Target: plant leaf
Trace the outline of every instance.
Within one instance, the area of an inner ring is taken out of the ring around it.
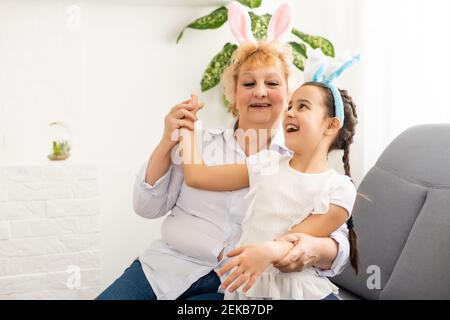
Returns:
[[[334,57],[334,48],[332,43],[328,40],[322,37],[318,36],[312,36],[304,33],[294,28],[291,32],[298,37],[303,41],[312,47],[313,49],[320,48],[323,53],[324,54],[331,57]]]
[[[220,81],[221,76],[225,67],[227,67],[230,62],[233,52],[237,49],[237,45],[229,43],[226,43],[221,51],[216,55],[212,59],[204,73],[201,82],[201,88],[202,92],[210,89],[217,85]]]
[[[227,8],[222,6],[211,13],[205,16],[198,18],[183,29],[177,38],[176,42],[178,43],[182,36],[186,28],[199,29],[199,30],[208,29],[215,29],[220,27],[227,21],[228,17],[228,12]]]
[[[62,152],[63,154],[67,154],[70,149],[70,146],[68,141],[66,140],[65,139],[62,143]]]
[[[53,148],[53,153],[54,155],[58,155],[60,154],[59,147],[58,143],[55,141],[53,141],[53,145],[51,146],[53,146],[52,150]]]
[[[265,40],[267,37],[267,31],[269,23],[271,18],[271,14],[266,14],[259,16],[253,13],[254,12],[249,12],[249,13],[251,20],[251,27],[253,34],[257,40]]]
[[[238,0],[240,3],[250,8],[256,8],[260,7],[262,0]]]
[[[304,44],[300,44],[295,42],[289,42],[293,50],[292,49],[294,59],[293,64],[299,69],[303,71],[304,69],[306,59],[308,58],[306,52],[306,47]]]

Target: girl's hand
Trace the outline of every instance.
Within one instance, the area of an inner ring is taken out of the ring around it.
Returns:
[[[295,272],[302,271],[304,268],[312,266],[316,263],[317,259],[316,241],[318,238],[302,233],[293,233],[282,236],[278,240],[290,241],[294,246],[286,256],[277,261],[273,264],[276,268],[283,272]]]
[[[234,272],[225,280],[221,286],[221,288],[225,289],[232,283],[234,284],[228,289],[231,293],[243,285],[246,284],[242,291],[246,292],[250,289],[261,274],[272,263],[273,257],[273,253],[269,243],[264,243],[262,244],[252,244],[239,247],[234,249],[227,254],[228,257],[236,257],[232,259],[221,268],[217,274],[220,276],[235,268]]]
[[[178,133],[178,129],[183,128],[194,130],[194,123],[197,119],[196,113],[203,107],[203,103],[199,102],[196,95],[191,95],[191,99],[182,102],[174,106],[170,111],[165,117],[165,124],[162,142],[173,147],[179,142],[180,136]]]

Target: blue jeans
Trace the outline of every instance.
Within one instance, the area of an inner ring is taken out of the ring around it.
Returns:
[[[136,259],[124,272],[121,276],[98,296],[95,300],[158,300],[142,269],[141,263]],[[224,295],[216,292],[221,283],[219,278],[213,269],[212,271],[195,282],[176,300],[223,300]],[[332,294],[329,295],[322,300],[338,300],[338,298]]]
[[[140,261],[136,259],[124,272],[121,276],[98,296],[95,300],[158,300],[142,269]],[[220,285],[220,280],[216,273],[212,270],[210,273],[200,278],[187,289],[177,300],[223,300],[223,294],[217,293],[218,288]]]

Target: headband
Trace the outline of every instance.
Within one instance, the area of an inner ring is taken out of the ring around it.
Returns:
[[[305,68],[305,77],[305,81],[313,81],[323,83],[331,92],[334,100],[335,116],[340,120],[340,127],[341,129],[345,121],[344,112],[344,106],[341,94],[333,81],[341,75],[343,71],[344,71],[354,64],[360,61],[360,55],[358,54],[352,57],[339,65],[336,60],[332,60],[324,55],[321,50],[315,49],[309,56],[309,68]]]

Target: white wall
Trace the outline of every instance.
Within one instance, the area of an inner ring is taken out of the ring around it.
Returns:
[[[229,116],[216,100],[218,89],[200,94],[199,83],[203,72],[212,56],[219,51],[225,42],[234,40],[226,25],[216,30],[199,31],[188,29],[178,45],[174,42],[181,28],[194,19],[211,11],[216,7],[192,6],[163,6],[161,1],[56,1],[2,1],[0,7],[0,163],[36,163],[44,161],[49,149],[47,126],[50,121],[63,120],[71,126],[74,143],[71,162],[92,162],[100,166],[101,229],[101,259],[103,282],[105,286],[119,276],[135,257],[142,253],[151,241],[159,236],[160,221],[145,220],[134,214],[132,208],[132,190],[136,171],[146,161],[162,134],[164,116],[171,106],[184,99],[192,92],[198,92],[207,105],[201,116],[208,126],[218,126],[229,120]],[[350,51],[358,48],[355,21],[358,0],[340,0],[338,4],[333,0],[309,1],[292,1],[296,12],[295,27],[306,32],[322,35],[333,41],[337,51],[344,50]],[[358,135],[353,151],[352,170],[357,183],[364,173]],[[358,71],[356,67],[352,74],[342,79],[342,87],[347,87],[358,98]],[[77,25],[76,9],[81,8],[80,29]],[[265,0],[267,9],[278,2]],[[341,163],[335,159],[336,166]]]
[[[11,299],[94,299],[101,289],[100,246],[98,174],[97,167],[90,165],[70,165],[65,162],[57,162],[44,165],[0,167],[0,300]]]
[[[450,2],[438,0],[399,0],[393,1],[385,0],[377,1],[363,0],[361,16],[364,21],[361,32],[364,36],[362,54],[364,58],[362,83],[364,83],[363,93],[366,116],[370,120],[364,127],[366,145],[371,145],[365,151],[365,167],[373,166],[380,154],[396,136],[412,126],[425,124],[450,123],[450,101],[448,97],[450,66],[450,20],[446,18],[450,15]],[[426,39],[427,44],[419,58],[410,52],[410,48],[421,43],[421,39]],[[384,23],[379,24],[381,15]]]

